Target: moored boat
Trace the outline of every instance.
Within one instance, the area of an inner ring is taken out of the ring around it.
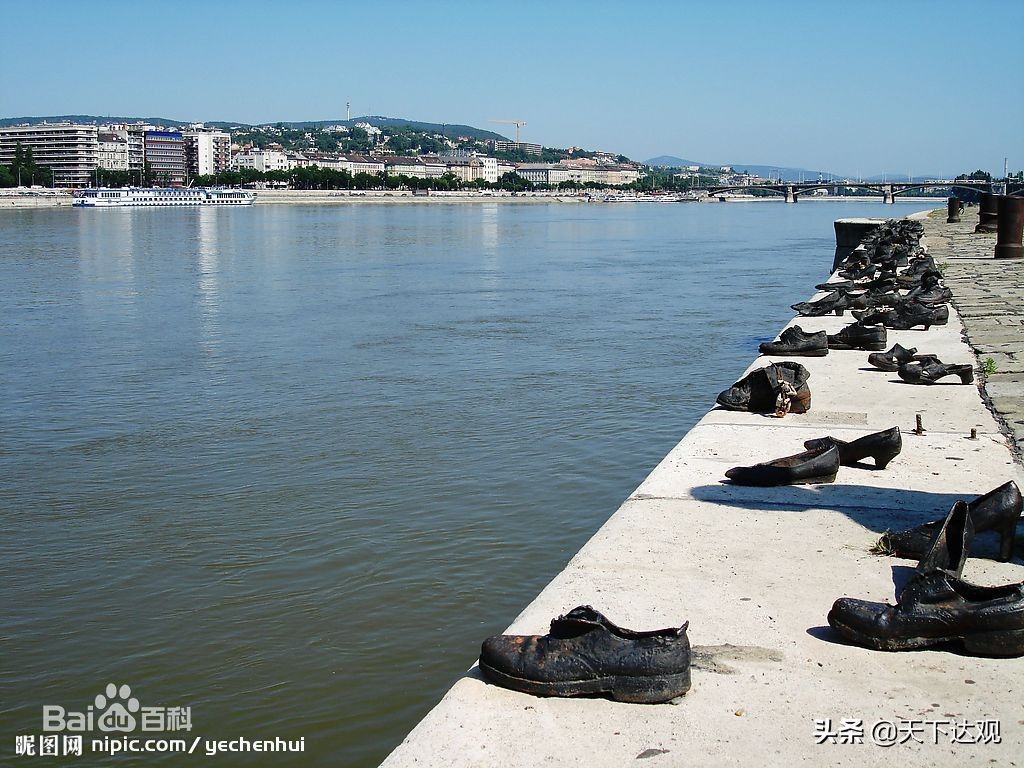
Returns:
[[[252,205],[255,200],[255,193],[243,190],[211,188],[98,188],[82,190],[76,193],[73,205],[77,207],[122,207],[151,206],[166,207],[189,206],[206,206],[210,205],[223,206]]]

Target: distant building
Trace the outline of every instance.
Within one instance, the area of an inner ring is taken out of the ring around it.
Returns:
[[[252,149],[236,154],[231,161],[232,166],[238,169],[249,168],[260,172],[275,171],[287,171],[298,165],[306,165],[305,158],[301,156],[296,159],[289,160],[289,155],[284,152],[276,150],[264,150]]]
[[[439,158],[391,156],[382,157],[384,164],[384,170],[386,174],[395,176],[404,175],[408,177],[429,178],[439,178],[447,171],[447,167]]]
[[[493,151],[498,152],[514,152],[518,150],[522,151],[528,154],[537,155],[542,155],[542,146],[538,144],[520,142],[516,142],[505,140],[496,140],[492,142]]]
[[[98,135],[99,146],[98,157],[98,166],[106,170],[129,171],[139,171],[143,168],[144,158],[144,131],[141,127],[129,126],[121,125],[101,126]]]
[[[231,141],[230,133],[198,128],[183,132],[184,146],[187,170],[190,177],[201,175],[212,175],[225,170],[229,167],[231,159],[230,155]]]
[[[98,127],[94,125],[67,124],[46,124],[0,128],[0,164],[9,165],[13,162],[18,143],[25,149],[31,148],[33,163],[52,169],[54,187],[86,187],[91,184],[99,159]],[[30,184],[32,180],[22,179],[21,184]]]
[[[186,172],[186,164],[184,144],[184,139],[181,133],[176,131],[163,131],[156,130],[144,132],[145,149],[145,162],[148,167],[151,178],[158,184],[166,184],[172,186],[179,186],[185,184]]]

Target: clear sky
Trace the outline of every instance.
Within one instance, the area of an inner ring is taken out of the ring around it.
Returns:
[[[492,118],[525,120],[521,139],[558,147],[574,145],[623,153],[641,161],[664,153],[702,162],[794,166],[852,175],[941,173],[980,169],[1001,173],[1005,155],[1013,171],[1024,167],[1024,0],[877,0],[615,2],[566,0],[485,2],[270,0],[175,0],[171,2],[34,0],[1,5],[4,33],[0,51],[0,117],[82,113],[250,122],[339,118],[350,101],[353,116],[380,115],[443,123],[463,123],[512,135],[515,127],[490,123]]]

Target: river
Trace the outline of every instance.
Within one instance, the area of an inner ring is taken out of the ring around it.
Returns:
[[[834,250],[833,219],[854,216],[901,216],[930,204],[813,202],[742,204],[260,206],[242,209],[43,209],[0,212],[0,499],[3,627],[0,631],[0,763],[14,762],[15,735],[40,733],[43,705],[82,710],[110,683],[129,685],[142,706],[191,707],[188,738],[306,739],[304,755],[227,756],[223,764],[370,766],[382,760],[476,657],[481,639],[504,628],[621,503],[792,314],[790,307],[827,276]],[[91,756],[86,765],[179,765],[175,755]]]

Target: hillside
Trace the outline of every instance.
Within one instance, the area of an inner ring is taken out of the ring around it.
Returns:
[[[351,127],[358,123],[367,123],[376,127],[408,127],[418,131],[452,137],[464,136],[482,141],[507,140],[502,134],[461,124],[440,124],[383,116],[364,116],[351,119],[327,119],[312,121],[276,121],[257,125],[280,125],[294,129],[306,129],[327,125],[341,125]],[[0,127],[21,124],[36,124],[46,122],[72,122],[88,124],[131,123],[141,122],[172,127],[184,127],[195,121],[159,117],[117,116],[79,115],[31,116],[0,118]],[[215,121],[203,121],[206,126],[234,130],[252,129],[256,125],[237,122]]]

